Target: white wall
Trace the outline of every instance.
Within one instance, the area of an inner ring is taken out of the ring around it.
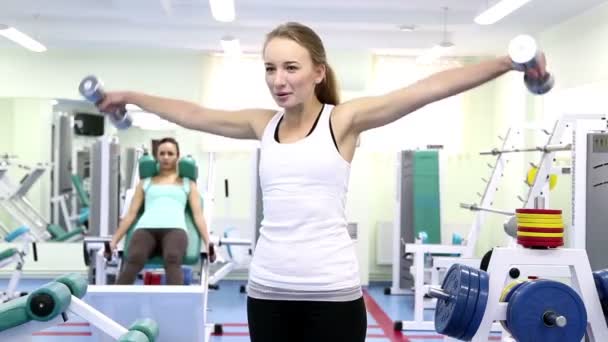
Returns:
[[[118,51],[105,50],[97,51],[52,51],[42,54],[34,54],[22,49],[0,49],[0,74],[4,80],[0,85],[0,97],[27,97],[80,99],[77,88],[80,81],[85,75],[94,74],[103,80],[109,89],[135,89],[156,94],[196,101],[200,101],[201,89],[201,77],[205,76],[203,67],[206,56],[191,52],[143,51],[122,50]]]

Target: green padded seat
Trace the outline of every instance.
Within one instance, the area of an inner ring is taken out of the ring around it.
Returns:
[[[2,261],[10,258],[17,254],[19,251],[15,248],[10,248],[0,252],[0,261]]]
[[[67,232],[61,227],[57,225],[50,224],[47,228],[47,232],[51,234],[51,241],[56,242],[63,242],[69,240],[75,236],[84,235],[84,229],[81,227],[75,227],[71,232]]]

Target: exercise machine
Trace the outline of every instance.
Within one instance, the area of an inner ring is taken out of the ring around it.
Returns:
[[[18,286],[21,278],[26,256],[29,254],[31,244],[33,255],[33,260],[37,262],[38,258],[36,243],[36,238],[30,233],[30,229],[26,227],[20,227],[6,236],[4,240],[9,243],[21,243],[21,245],[17,247],[13,247],[0,251],[0,268],[2,268],[15,264],[15,269],[12,273],[6,290],[4,293],[0,293],[0,303],[5,302],[20,297],[26,293],[17,291]]]
[[[69,321],[72,315],[77,316],[89,322],[99,333],[92,336],[92,341],[149,342],[159,340],[159,325],[151,319],[139,319],[129,322],[129,328],[117,322],[87,303],[83,300],[89,289],[86,279],[78,274],[68,274],[48,283],[27,295],[0,305],[0,341],[25,341],[32,340],[32,333]]]
[[[36,237],[37,241],[49,241],[64,242],[75,241],[81,239],[84,231],[81,227],[75,227],[71,231],[67,231],[59,225],[52,224],[37,211],[29,201],[26,196],[31,188],[41,177],[47,171],[47,166],[40,164],[34,166],[30,166],[13,162],[7,159],[0,165],[0,206],[21,226],[25,226],[31,229],[31,234]],[[11,179],[8,174],[10,166],[15,166],[20,169],[26,171],[26,175],[22,179],[17,186]]]

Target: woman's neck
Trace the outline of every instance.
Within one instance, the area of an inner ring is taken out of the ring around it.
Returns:
[[[165,178],[169,178],[173,176],[173,177],[177,176],[177,170],[173,169],[171,170],[160,170],[158,174],[159,177]]]
[[[307,102],[291,108],[285,110],[284,122],[287,127],[292,128],[296,128],[305,123],[316,120],[317,117],[323,105],[314,95],[311,100]]]

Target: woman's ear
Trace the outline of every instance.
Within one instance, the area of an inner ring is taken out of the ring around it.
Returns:
[[[319,64],[315,66],[316,72],[315,84],[319,84],[323,82],[325,78],[326,74],[326,68],[325,64]]]

